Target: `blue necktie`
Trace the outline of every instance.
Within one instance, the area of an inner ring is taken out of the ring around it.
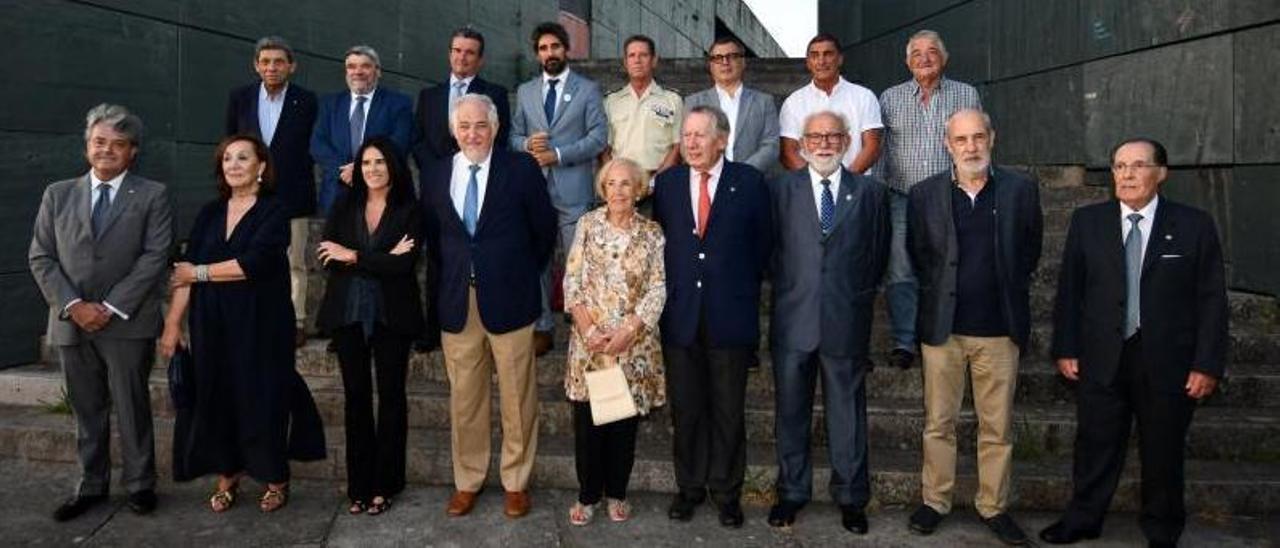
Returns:
[[[356,97],[357,104],[351,115],[350,122],[350,134],[351,152],[353,159],[358,152],[363,140],[365,124],[365,103],[367,98],[363,96]]]
[[[449,112],[451,116],[455,108],[455,101],[464,95],[467,83],[463,81],[454,82],[449,104]]]
[[[545,98],[543,107],[545,116],[547,121],[548,128],[551,126],[555,112],[556,100],[556,86],[558,83],[558,79],[550,79],[548,82],[548,90]]]
[[[1142,214],[1132,213],[1126,219],[1132,224],[1124,242],[1126,273],[1126,284],[1127,290],[1125,312],[1124,336],[1127,340],[1136,333],[1140,324],[1140,281],[1142,262],[1142,233],[1138,223],[1143,219]]]
[[[821,228],[824,234],[829,233],[832,228],[834,217],[834,201],[830,186],[831,182],[827,178],[820,181],[823,187],[822,192],[820,212],[820,220]]]
[[[99,235],[107,216],[111,201],[110,196],[110,185],[101,182],[98,186],[98,192],[99,196],[95,203],[91,213],[91,224],[93,233],[96,238]]]
[[[481,169],[479,165],[473,164],[468,167],[470,174],[463,205],[463,223],[469,235],[474,236],[478,219],[479,200],[478,197],[478,185],[477,172]]]

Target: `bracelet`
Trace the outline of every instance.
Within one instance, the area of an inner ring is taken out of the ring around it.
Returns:
[[[209,266],[205,264],[194,266],[195,273],[195,277],[197,282],[209,282],[210,280]]]

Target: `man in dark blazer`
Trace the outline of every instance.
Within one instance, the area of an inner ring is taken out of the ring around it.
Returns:
[[[349,89],[325,96],[320,100],[319,111],[310,146],[312,156],[320,166],[321,180],[317,201],[320,213],[326,215],[335,201],[345,194],[351,180],[354,154],[366,139],[378,136],[387,137],[395,144],[400,154],[407,158],[412,143],[413,129],[412,101],[409,97],[386,86],[379,86],[381,71],[380,58],[374,49],[364,44],[350,47],[344,56],[345,79]]]
[[[304,323],[307,317],[307,263],[309,230],[309,217],[315,213],[316,199],[313,161],[309,151],[312,130],[317,117],[317,100],[314,93],[289,81],[297,66],[292,49],[281,37],[269,36],[259,40],[255,47],[254,68],[260,78],[259,82],[236,88],[230,92],[225,119],[225,135],[250,134],[259,137],[268,145],[276,177],[276,192],[291,213],[289,253],[291,292],[296,321],[295,344],[300,347],[305,341]]]
[[[483,66],[485,41],[481,33],[469,27],[463,27],[454,31],[451,37],[449,52],[450,75],[448,82],[420,90],[414,119],[416,136],[413,152],[421,174],[432,163],[449,159],[460,150],[449,126],[449,116],[453,100],[470,92],[489,96],[498,110],[499,126],[496,142],[505,147],[508,139],[510,118],[508,92],[505,87],[489,82],[477,75]],[[428,351],[439,347],[439,327],[436,301],[429,296],[426,301],[426,328],[423,337],[414,343],[417,351]],[[439,273],[429,267],[426,272],[426,284],[428,288],[435,286]]]
[[[743,76],[746,67],[745,47],[733,36],[725,36],[714,40],[707,58],[708,70],[714,82],[712,87],[689,95],[684,102],[686,109],[702,105],[719,107],[729,117],[731,128],[729,143],[726,149],[726,158],[732,161],[749,164],[767,175],[778,166],[779,146],[779,128],[778,111],[774,98],[769,94],[744,85]]]
[[[907,203],[907,249],[919,280],[918,334],[922,343],[925,422],[923,431],[922,504],[908,519],[911,531],[930,535],[950,511],[955,480],[956,428],[966,385],[971,383],[978,424],[978,487],[974,502],[975,510],[1001,542],[1012,545],[1027,544],[1027,536],[1008,513],[1013,451],[1013,404],[1017,382],[1019,357],[1027,347],[1030,329],[1029,286],[1040,257],[1043,225],[1036,180],[990,163],[995,136],[988,114],[970,107],[956,111],[945,122],[944,143],[953,166],[912,186]]]
[[[1062,544],[1099,537],[1107,509],[1122,472],[1133,417],[1137,418],[1142,473],[1140,527],[1152,546],[1175,546],[1185,524],[1183,457],[1188,428],[1198,400],[1211,394],[1224,373],[1228,331],[1228,310],[1222,253],[1214,221],[1206,212],[1173,201],[1157,193],[1168,172],[1165,147],[1153,140],[1140,138],[1122,141],[1111,153],[1116,199],[1076,209],[1072,217],[1063,254],[1054,317],[1052,353],[1061,374],[1077,384],[1078,422],[1074,459],[1072,498],[1062,518],[1039,533],[1044,542]]]
[[[440,277],[431,297],[438,300],[442,350],[450,382],[450,408],[455,491],[446,509],[449,516],[469,514],[484,483],[490,460],[490,379],[495,367],[503,395],[500,399],[503,433],[500,469],[507,517],[521,517],[529,511],[527,488],[537,446],[537,405],[533,323],[541,312],[539,275],[549,260],[556,236],[555,216],[542,172],[530,156],[493,147],[500,122],[495,104],[484,94],[467,94],[455,106],[452,129],[462,150],[448,159],[430,165],[420,176],[428,257]]]
[[[667,299],[660,324],[674,434],[674,465],[678,492],[669,509],[669,518],[686,522],[709,492],[719,507],[719,522],[726,527],[740,527],[744,519],[739,501],[745,472],[744,402],[747,370],[756,364],[755,351],[759,344],[759,302],[761,281],[771,253],[773,231],[768,190],[759,171],[747,165],[723,160],[729,129],[728,118],[717,107],[694,107],[684,118],[681,148],[686,164],[666,170],[657,176],[652,214],[664,231]]]
[[[150,371],[155,358],[154,341],[161,328],[160,300],[163,296],[173,239],[171,204],[164,185],[128,172],[138,151],[142,122],[122,106],[103,104],[89,110],[85,129],[86,157],[91,167],[87,174],[47,186],[36,217],[29,253],[30,269],[49,306],[47,341],[57,349],[77,426],[77,445],[80,479],[76,493],[53,512],[57,522],[72,519],[106,500],[110,485],[111,414],[114,409],[118,425],[123,480],[132,512],[147,514],[156,507],[154,441],[149,388]]]
[[[851,532],[864,535],[869,527],[864,509],[870,499],[865,388],[874,295],[887,262],[890,232],[885,185],[869,177],[853,174],[840,165],[850,141],[846,120],[830,110],[809,115],[803,125],[801,153],[808,167],[789,173],[772,185],[777,248],[773,260],[773,298],[770,342],[775,382],[775,434],[779,468],[777,486],[778,502],[770,511],[769,524],[776,527],[791,526],[798,511],[810,500],[812,491],[811,426],[815,381],[821,372],[831,468],[829,492],[842,511],[842,525]]]

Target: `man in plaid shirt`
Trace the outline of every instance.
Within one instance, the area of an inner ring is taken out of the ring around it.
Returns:
[[[942,73],[949,57],[943,41],[935,31],[921,30],[909,39],[906,49],[906,62],[913,79],[884,90],[879,101],[885,126],[883,154],[877,171],[890,187],[892,234],[889,265],[886,273],[885,290],[890,316],[893,347],[889,359],[891,365],[904,369],[912,366],[917,350],[915,331],[917,299],[917,283],[906,251],[906,222],[907,194],[914,184],[951,167],[951,159],[944,145],[945,122],[952,113],[964,109],[981,109],[980,97],[971,85],[945,78]]]

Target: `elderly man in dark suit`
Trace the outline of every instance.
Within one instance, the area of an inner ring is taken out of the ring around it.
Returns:
[[[49,306],[47,338],[61,359],[70,401],[77,423],[77,448],[81,475],[76,494],[56,509],[52,517],[60,522],[74,518],[107,499],[110,483],[110,415],[114,405],[120,436],[124,486],[129,493],[128,505],[136,514],[150,513],[156,506],[153,428],[148,380],[154,358],[154,339],[161,330],[160,307],[173,239],[171,222],[172,208],[164,185],[128,172],[138,151],[142,122],[122,106],[101,104],[88,111],[85,134],[87,159],[91,167],[88,174],[48,185],[42,198],[29,251],[29,267]]]
[[[268,145],[276,176],[275,191],[290,212],[290,242],[288,251],[292,299],[296,324],[295,344],[300,347],[305,341],[304,323],[307,317],[307,262],[309,235],[309,218],[316,210],[314,164],[309,149],[311,134],[317,115],[317,100],[314,93],[289,81],[298,64],[290,47],[281,37],[269,36],[259,40],[255,46],[254,68],[260,78],[259,82],[239,87],[231,91],[225,117],[225,135],[248,134],[258,136]]]
[[[974,501],[975,510],[1002,543],[1016,545],[1027,544],[1027,537],[1008,512],[1013,450],[1013,406],[1020,354],[1027,346],[1030,329],[1029,286],[1040,257],[1043,226],[1036,180],[990,163],[995,136],[989,116],[978,109],[960,109],[946,120],[944,141],[953,166],[912,186],[907,203],[907,250],[919,278],[919,333],[922,343],[925,421],[923,435],[922,504],[908,519],[912,532],[930,535],[950,511],[955,480],[957,422],[968,374],[978,423],[978,489]]]
[[[490,460],[490,380],[495,367],[501,389],[500,409],[503,435],[500,470],[505,496],[505,515],[514,518],[526,515],[530,506],[527,488],[537,448],[537,404],[533,325],[541,311],[539,274],[549,261],[556,235],[555,216],[548,193],[546,181],[531,156],[493,147],[500,124],[496,107],[486,95],[468,93],[455,101],[451,126],[461,150],[450,158],[430,165],[421,177],[428,259],[441,275],[431,297],[438,299],[442,349],[450,383],[450,411],[452,434],[452,458],[456,491],[448,503],[446,514],[457,517],[469,513],[484,483]]]
[[[668,511],[670,519],[688,521],[709,490],[719,509],[719,522],[726,527],[740,527],[744,520],[739,500],[745,472],[744,398],[748,368],[755,366],[759,335],[759,302],[761,281],[771,253],[773,235],[769,193],[760,172],[747,165],[724,160],[730,126],[726,115],[716,107],[703,106],[690,109],[683,122],[681,153],[687,164],[670,168],[657,176],[653,205],[654,219],[662,226],[666,242],[664,256],[667,272],[667,300],[660,323],[664,356],[667,361],[668,396],[674,425],[674,466],[678,491]]]
[[[1073,496],[1062,518],[1039,533],[1047,543],[1064,544],[1098,537],[1122,471],[1133,419],[1137,418],[1142,500],[1138,523],[1152,546],[1175,546],[1185,524],[1183,456],[1187,433],[1197,401],[1210,395],[1224,374],[1228,329],[1228,311],[1221,248],[1213,219],[1207,213],[1161,196],[1158,189],[1168,174],[1166,149],[1153,139],[1138,138],[1123,141],[1113,149],[1111,166],[1116,199],[1083,207],[1073,213],[1063,254],[1054,318],[1053,355],[1060,373],[1077,385],[1078,424],[1074,458]]]
[[[828,110],[809,115],[803,125],[801,153],[808,167],[787,174],[772,186],[777,248],[773,260],[773,301],[770,339],[775,382],[775,432],[779,469],[777,485],[778,503],[770,510],[769,523],[775,527],[790,526],[813,492],[810,431],[815,383],[821,373],[831,463],[830,494],[842,511],[842,525],[851,532],[864,535],[869,527],[864,509],[870,498],[865,387],[874,296],[887,262],[890,230],[886,188],[874,179],[847,171],[840,162],[851,140],[844,116]]]

